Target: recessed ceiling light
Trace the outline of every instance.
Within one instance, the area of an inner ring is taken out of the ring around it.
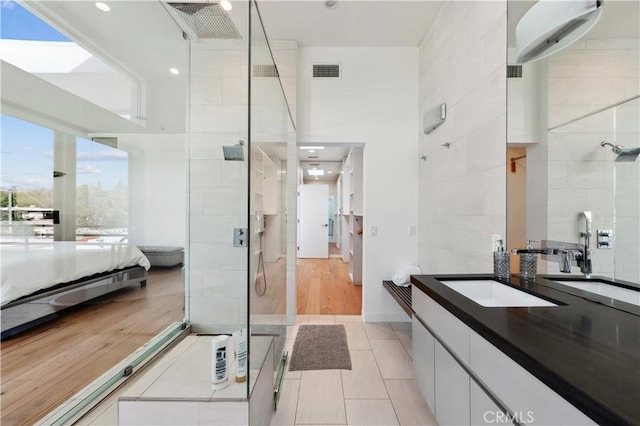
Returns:
[[[102,11],[107,12],[111,11],[110,10],[110,7],[106,4],[102,2],[97,2],[96,1],[95,6]]]
[[[315,150],[308,150],[309,153],[315,153]]]
[[[232,7],[231,3],[227,0],[222,0],[220,3],[220,4],[225,11],[228,11],[232,9]]]
[[[325,2],[325,7],[328,9],[334,9],[337,7],[338,3],[338,1],[336,0],[328,0],[326,1]]]
[[[321,150],[325,148],[324,146],[300,146],[299,149],[306,150]]]
[[[315,169],[313,170],[308,170],[308,174],[311,176],[324,176],[324,170],[319,170]]]
[[[326,172],[329,174],[330,174],[333,172],[331,171]]]
[[[171,74],[178,75],[180,74],[180,71],[176,68],[170,68],[169,71]]]

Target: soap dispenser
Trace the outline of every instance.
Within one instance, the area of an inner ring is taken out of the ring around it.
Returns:
[[[494,276],[498,278],[505,279],[509,279],[510,273],[510,254],[506,251],[502,240],[497,240],[497,245],[493,254]]]
[[[535,280],[537,273],[537,252],[533,250],[531,245],[532,241],[538,241],[536,240],[528,240],[525,249],[519,253],[520,257],[520,276],[526,279]]]

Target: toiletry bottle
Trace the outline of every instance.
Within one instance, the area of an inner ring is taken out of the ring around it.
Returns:
[[[247,377],[247,330],[248,329],[244,328],[233,333],[234,347],[236,359],[235,362],[236,369],[235,370],[235,381],[239,383],[245,382]]]
[[[212,337],[212,365],[211,374],[212,390],[219,390],[225,388],[228,384],[228,349],[229,337],[225,335],[221,335]]]
[[[524,252],[520,254],[520,276],[526,279],[535,280],[537,273],[537,253],[528,253]],[[525,249],[530,250],[532,249],[531,242],[534,240],[527,240],[527,243]]]
[[[494,268],[494,275],[495,277],[508,280],[510,276],[510,256],[509,252],[505,251],[502,240],[497,240],[497,246],[493,254]]]

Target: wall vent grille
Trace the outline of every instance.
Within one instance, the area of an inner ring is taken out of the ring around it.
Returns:
[[[275,64],[257,64],[253,66],[253,77],[279,77],[279,73]]]
[[[507,78],[522,78],[522,65],[507,65]]]
[[[313,78],[341,78],[341,68],[339,64],[313,64]]]

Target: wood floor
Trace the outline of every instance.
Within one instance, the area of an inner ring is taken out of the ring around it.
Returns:
[[[298,259],[297,266],[297,314],[306,314],[347,315],[360,315],[362,308],[362,286],[352,284],[348,271],[348,264],[337,258],[327,259]]]
[[[61,317],[0,343],[1,363],[0,424],[5,425],[31,425],[87,385],[172,323],[183,320],[183,305],[184,291],[180,267],[169,269],[150,269],[147,287],[132,286],[69,310]]]

